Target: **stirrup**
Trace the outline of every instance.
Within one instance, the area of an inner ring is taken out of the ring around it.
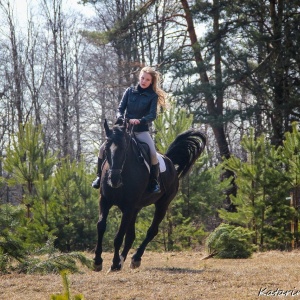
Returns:
[[[99,189],[100,187],[100,179],[102,179],[98,176],[92,183],[92,187],[96,189]]]
[[[161,192],[160,186],[156,181],[155,184],[152,185],[149,191],[151,193],[156,193],[154,194],[159,193]]]

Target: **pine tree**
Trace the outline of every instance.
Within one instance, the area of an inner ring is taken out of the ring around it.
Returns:
[[[255,248],[251,242],[251,238],[252,232],[248,229],[244,228],[240,226],[235,226],[227,224],[221,224],[212,232],[206,241],[206,245],[211,256],[215,256],[219,258],[247,258],[251,256]]]
[[[24,207],[20,206],[16,207],[9,204],[1,204],[0,207],[0,272],[6,272],[14,261],[21,262],[25,260],[27,256],[27,249],[26,245],[18,233],[18,228],[22,226],[22,220],[24,217]]]
[[[228,160],[224,162],[225,167],[233,171],[236,177],[236,183],[238,187],[237,197],[231,196],[232,202],[237,206],[237,213],[231,213],[227,212],[223,209],[220,210],[220,217],[226,221],[246,227],[255,233],[253,240],[254,244],[259,245],[261,249],[265,248],[280,249],[286,248],[291,238],[290,233],[286,230],[291,219],[293,211],[289,206],[286,200],[289,188],[286,175],[282,166],[281,158],[278,151],[263,135],[255,139],[253,128],[249,137],[244,137],[242,143],[243,148],[247,151],[248,158],[246,163],[233,156]]]
[[[36,191],[35,184],[41,177],[46,181],[50,176],[56,161],[55,157],[49,153],[45,153],[44,147],[42,130],[41,126],[36,126],[31,122],[24,124],[24,128],[21,124],[18,133],[14,136],[12,136],[12,146],[7,148],[7,155],[3,162],[3,169],[11,176],[7,180],[8,184],[13,186],[18,185],[22,186],[23,193],[22,202],[27,206],[27,217],[31,218],[31,208],[35,200],[40,201],[36,196]]]
[[[157,116],[159,117],[154,121],[155,129],[155,136],[156,146],[161,153],[165,153],[167,149],[176,137],[179,134],[188,129],[192,126],[193,119],[193,115],[187,113],[186,109],[181,108],[177,107],[175,102],[171,101],[167,110]]]
[[[285,133],[285,139],[282,146],[279,150],[281,154],[283,163],[284,163],[287,180],[290,187],[291,201],[291,206],[295,209],[295,213],[293,217],[292,222],[294,224],[294,228],[291,229],[294,236],[293,236],[298,246],[299,240],[298,226],[299,222],[298,216],[299,214],[299,200],[300,172],[300,140],[299,123],[293,121],[291,132]]]
[[[61,160],[61,164],[55,173],[54,184],[56,188],[51,203],[52,203],[51,228],[56,229],[57,241],[57,247],[62,250],[69,251],[76,249],[82,249],[90,248],[96,241],[95,231],[92,225],[96,224],[98,213],[98,202],[93,200],[89,179],[86,175],[85,171],[85,167],[83,163],[79,164],[66,158],[67,159]]]
[[[95,227],[98,211],[98,203],[94,199],[93,191],[90,187],[90,179],[87,173],[83,158],[79,163],[69,161],[70,159],[63,159],[59,162],[54,155],[44,150],[42,127],[27,123],[24,127],[20,127],[19,131],[12,139],[13,142],[11,147],[7,149],[7,156],[3,161],[4,169],[11,175],[6,181],[11,185],[20,185],[23,190],[22,202],[27,207],[27,219],[22,220],[22,226],[18,229],[20,238],[28,244],[32,250],[39,247],[54,237],[56,237],[55,243],[61,250],[80,249],[92,248],[96,241],[96,234]]]
[[[5,181],[12,186],[21,186],[22,190],[22,197],[21,204],[25,204],[27,211],[27,220],[24,219],[19,229],[20,237],[29,245],[33,248],[38,245],[47,241],[50,234],[47,222],[49,196],[53,190],[51,182],[50,182],[53,169],[57,161],[54,155],[45,152],[43,138],[42,127],[34,125],[31,121],[24,125],[20,125],[18,133],[12,137],[12,142],[11,146],[7,148],[7,155],[3,162],[3,168],[11,176]]]
[[[292,131],[285,133],[285,140],[282,147],[281,146],[282,152],[282,159],[286,166],[287,178],[292,188],[297,188],[300,184],[300,133],[298,128],[300,123],[293,122],[292,127]]]

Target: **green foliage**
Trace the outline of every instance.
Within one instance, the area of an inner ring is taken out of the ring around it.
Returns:
[[[244,137],[242,143],[248,159],[245,163],[233,156],[222,164],[211,169],[208,165],[208,158],[204,155],[196,162],[191,173],[182,180],[177,196],[173,200],[159,229],[159,233],[154,242],[149,245],[150,250],[177,250],[195,248],[202,243],[207,234],[209,224],[216,221],[216,210],[222,219],[234,225],[239,225],[254,233],[251,237],[253,245],[259,245],[261,249],[286,249],[293,236],[288,229],[292,218],[298,215],[296,211],[286,200],[290,189],[299,186],[300,164],[299,154],[300,134],[297,128],[298,124],[294,123],[291,132],[286,134],[286,139],[282,147],[274,148],[263,135],[257,138],[252,130],[249,137]],[[89,264],[81,254],[70,251],[92,249],[96,242],[96,225],[98,214],[98,192],[90,188],[91,177],[87,174],[83,158],[79,164],[66,158],[55,164],[56,160],[43,153],[42,135],[40,129],[26,125],[21,133],[17,134],[11,148],[7,150],[8,156],[3,161],[4,169],[12,175],[6,182],[23,186],[26,209],[23,205],[13,206],[4,204],[0,205],[0,272],[7,272],[13,264],[17,264],[17,269],[22,272],[58,272],[67,268],[74,273],[77,269],[77,261]],[[156,143],[162,153],[178,134],[191,126],[192,116],[187,116],[185,111],[177,108],[173,105],[170,111],[160,115],[156,123]],[[237,213],[230,213],[222,209],[223,192],[228,187],[230,179],[220,182],[219,175],[224,168],[230,170],[235,174],[239,192],[230,199],[237,207]],[[144,238],[154,216],[154,205],[141,210],[137,220],[135,245],[140,244]],[[110,212],[104,242],[104,251],[109,251],[113,249],[114,238],[119,226],[121,215],[119,210],[114,207]],[[44,257],[41,257],[41,249],[46,243]],[[241,232],[237,230],[231,238],[235,238]],[[28,258],[28,253],[34,253],[35,257]],[[70,252],[64,255],[57,250]],[[25,217],[28,207],[30,214]],[[236,254],[237,248],[230,251]]]
[[[202,244],[207,234],[204,230],[204,226],[201,224],[195,223],[191,217],[186,217],[179,213],[178,214],[172,215],[168,214],[166,221],[173,226],[168,245],[169,248],[167,250],[175,251],[179,251],[189,249],[194,249],[198,247],[198,246]]]
[[[78,263],[79,262],[84,266],[91,268],[93,264],[91,260],[81,253],[77,252],[62,253],[57,250],[54,246],[54,239],[50,239],[42,248],[39,249],[15,268],[17,270],[20,272],[30,274],[44,274],[55,273],[57,274],[63,270],[67,270],[72,273],[79,272]]]
[[[26,244],[23,242],[18,233],[18,229],[21,225],[24,214],[24,210],[21,206],[15,207],[9,204],[2,204],[0,207],[0,272],[6,272],[10,266],[13,261],[22,262],[27,258]]]
[[[50,204],[51,214],[48,218],[55,235],[57,236],[56,245],[61,251],[69,251],[79,249],[85,249],[93,247],[96,241],[96,223],[98,215],[98,203],[93,196],[89,178],[85,172],[85,167],[83,163],[71,162],[68,158],[61,161],[61,165],[56,171],[54,179],[54,185],[56,188],[52,196],[52,199]]]
[[[206,234],[203,229],[203,226],[194,223],[192,219],[183,217],[179,211],[175,213],[169,209],[166,216],[160,225],[158,234],[152,242],[146,248],[150,250],[163,251],[176,251],[195,248],[201,244]],[[139,246],[144,239],[153,219],[155,207],[152,205],[142,209],[138,216],[136,226],[136,238],[133,246]]]
[[[67,158],[63,159],[59,162],[53,155],[44,151],[43,137],[41,127],[28,123],[24,127],[20,126],[19,132],[12,138],[12,145],[7,150],[7,156],[3,161],[4,170],[10,174],[10,178],[5,181],[10,185],[21,185],[24,192],[22,196],[23,202],[26,206],[27,210],[27,219],[23,218],[18,230],[19,238],[29,246],[31,251],[42,246],[48,240],[56,236],[55,244],[61,250],[65,251],[90,249],[96,244],[96,223],[98,215],[98,210],[97,195],[90,186],[91,180],[86,171],[86,166],[83,159],[78,163]]]
[[[207,224],[215,222],[217,209],[221,208],[224,196],[223,191],[229,186],[229,180],[220,181],[220,166],[213,168],[208,168],[208,156],[201,156],[194,166],[191,172],[181,182],[177,196],[171,203],[166,216],[161,225],[159,230],[159,234],[155,239],[156,243],[156,247],[164,247],[163,250],[179,250],[183,249],[196,248],[201,245],[207,234],[205,231],[209,229],[203,224]],[[159,150],[164,153],[167,148],[177,135],[191,127],[193,120],[193,115],[188,115],[186,110],[176,106],[175,102],[171,102],[169,109],[160,115],[155,122],[156,136],[155,134],[156,145]],[[143,217],[144,228],[147,220],[149,226],[151,218]],[[153,244],[149,247],[154,247]]]
[[[196,224],[207,224],[207,226],[216,215],[216,211],[223,206],[224,196],[224,190],[226,190],[230,184],[230,179],[220,181],[220,173],[223,166],[219,165],[211,168],[208,165],[209,158],[206,156],[202,156],[196,163],[193,168],[191,173],[185,178],[182,181],[179,192],[178,197],[182,198],[182,212],[185,217],[191,217]],[[175,207],[176,211],[179,208]]]
[[[139,213],[137,219],[135,229],[136,227],[136,237],[134,243],[134,247],[138,247],[142,242],[145,239],[147,231],[149,228],[153,219],[155,207],[154,205],[150,205],[150,206],[143,208]],[[147,249],[150,250],[164,250],[164,245],[162,237],[162,228],[160,225],[159,232],[159,233],[152,242],[148,244]]]
[[[243,227],[226,224],[221,224],[211,233],[207,239],[206,243],[209,253],[214,255],[219,258],[249,258],[252,254],[254,252],[255,248],[251,242],[251,238],[253,234],[253,232]]]
[[[67,274],[68,276],[68,272],[64,270],[60,272],[62,278],[64,290],[64,293],[59,295],[51,295],[51,300],[72,300],[70,299],[79,300],[84,300],[84,296],[80,294],[74,296],[73,298],[71,297],[69,280],[68,279]]]
[[[282,160],[286,167],[286,173],[287,179],[289,183],[292,187],[298,187],[300,184],[300,133],[298,128],[299,126],[298,122],[293,122],[292,127],[292,131],[285,133],[285,139],[283,143],[283,146],[278,149],[281,155]]]
[[[223,167],[233,171],[236,177],[235,181],[238,187],[237,196],[231,195],[232,203],[236,205],[237,209],[237,213],[230,213],[221,208],[220,213],[220,217],[228,222],[246,227],[255,232],[253,239],[253,243],[260,246],[261,249],[286,249],[292,238],[291,234],[287,229],[290,225],[291,220],[295,214],[295,211],[286,200],[292,186],[290,183],[290,176],[286,169],[290,163],[286,153],[284,160],[282,157],[282,149],[273,147],[268,140],[263,135],[257,138],[255,138],[253,129],[250,136],[243,138],[242,145],[247,153],[247,161],[244,162],[233,156],[225,162]]]
[[[89,178],[86,175],[84,160],[79,163],[74,161],[72,162],[67,158],[61,161],[60,166],[55,173],[53,181],[53,185],[55,189],[52,194],[51,209],[52,214],[49,217],[49,222],[51,225],[52,230],[58,229],[55,233],[58,238],[56,245],[62,250],[81,249],[92,248],[95,242],[95,230],[94,225],[96,220],[98,209],[96,201],[93,201]],[[47,196],[43,198],[48,200],[49,190],[43,189],[41,195]]]
[[[32,204],[35,194],[35,181],[41,176],[43,176],[44,180],[48,179],[51,174],[56,161],[55,157],[49,153],[45,154],[44,149],[42,130],[41,126],[34,126],[31,122],[24,124],[24,129],[21,124],[18,133],[14,136],[12,136],[12,145],[6,149],[7,153],[6,158],[3,162],[3,169],[8,172],[11,176],[7,181],[9,185],[22,185],[24,192],[24,203],[30,205]]]
[[[113,251],[114,247],[114,239],[120,225],[121,221],[121,211],[115,206],[113,206],[110,211],[109,213],[105,234],[103,238],[103,251]]]
[[[201,211],[201,204],[207,201],[204,194],[203,198],[199,197],[200,193],[190,193],[185,189],[180,189],[179,193],[172,202],[165,218],[160,227],[160,233],[155,240],[157,245],[163,245],[164,250],[177,250],[197,247],[201,243],[205,235],[204,228],[199,218],[197,220],[197,212]],[[181,108],[177,107],[175,102],[171,102],[170,107],[155,120],[155,127],[156,133],[155,137],[156,145],[160,152],[165,153],[168,147],[178,135],[192,126],[193,118],[193,114],[188,114],[186,110]],[[198,181],[198,186],[203,187],[199,182],[203,183],[200,170],[204,164],[201,158],[198,163],[198,167],[194,166],[197,170],[191,173],[187,178],[193,178],[194,182]],[[185,186],[190,188],[190,181],[185,181]],[[198,191],[201,189],[194,188]],[[145,217],[142,221],[145,222]]]
[[[193,119],[193,115],[188,115],[186,110],[181,108],[177,107],[175,102],[170,102],[170,107],[165,111],[161,114],[158,117],[154,122],[156,135],[155,136],[156,146],[159,152],[165,153],[167,149],[176,137],[179,134],[191,127]]]
[[[222,206],[223,198],[223,190],[229,185],[229,180],[220,182],[219,178],[220,166],[213,168],[208,168],[206,165],[208,158],[203,156],[196,164],[190,174],[182,180],[178,194],[171,203],[165,219],[162,223],[161,230],[166,250],[170,250],[193,249],[202,244],[207,235],[207,231],[211,230],[211,223],[215,224],[216,220],[216,211]]]

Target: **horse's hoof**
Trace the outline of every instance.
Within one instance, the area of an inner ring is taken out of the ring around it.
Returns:
[[[109,269],[107,273],[118,271],[121,271],[123,267],[124,263],[125,260],[123,256],[120,255],[120,261],[118,266],[116,266],[112,265],[110,269]]]
[[[102,264],[98,265],[94,264],[94,271],[98,272],[102,270]]]
[[[116,267],[112,266],[110,268],[107,272],[107,274],[114,272],[122,271],[120,270],[122,269],[121,265],[120,265]]]
[[[130,267],[131,269],[135,269],[139,267],[140,267],[141,263],[141,260],[137,261],[136,262],[133,258],[131,261]]]

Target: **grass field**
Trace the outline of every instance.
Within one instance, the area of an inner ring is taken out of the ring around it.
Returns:
[[[235,300],[252,299],[300,299],[300,272],[299,268],[300,258],[300,250],[290,252],[277,252],[255,253],[251,259],[212,259],[202,260],[206,253],[201,252],[176,252],[168,253],[144,252],[141,268],[134,270],[129,269],[129,258],[125,263],[123,270],[115,273],[107,273],[112,259],[112,253],[104,253],[104,270],[97,273],[83,268],[81,274],[69,274],[71,295],[82,293],[86,300],[98,300],[131,299],[139,300],[152,299],[156,300],[175,299]],[[44,276],[17,274],[0,275],[0,299],[9,300],[42,300],[50,299],[51,294],[58,294],[63,291],[62,282],[60,275],[48,275]]]

